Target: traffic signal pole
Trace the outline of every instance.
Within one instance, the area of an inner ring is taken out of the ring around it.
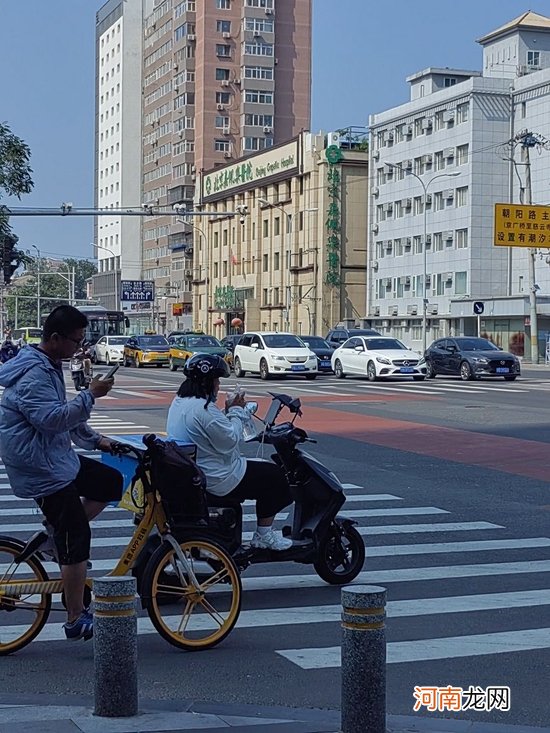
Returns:
[[[529,293],[530,315],[530,347],[531,363],[535,364],[539,364],[538,331],[538,322],[536,292],[538,288],[536,284],[535,259],[536,253],[536,249],[528,248],[528,277]],[[523,136],[521,143],[521,158],[522,162],[525,167],[525,199],[524,203],[528,205],[532,205],[531,167],[529,149],[536,144],[536,141],[531,135],[527,134]]]

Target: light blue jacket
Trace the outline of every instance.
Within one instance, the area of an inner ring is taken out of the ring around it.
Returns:
[[[94,402],[92,395],[86,390],[80,392],[74,399],[67,403],[62,367],[58,366],[37,348],[30,346],[20,351],[16,357],[0,367],[0,386],[5,387],[0,403],[0,453],[14,494],[21,498],[38,498],[56,492],[74,480],[80,469],[80,462],[70,442],[87,449],[96,449],[101,436],[87,425]]]

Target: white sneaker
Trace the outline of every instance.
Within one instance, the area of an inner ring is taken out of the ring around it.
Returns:
[[[279,532],[275,532],[272,528],[267,533],[261,534],[257,531],[255,531],[251,541],[251,547],[259,549],[268,549],[276,551],[283,551],[292,547],[292,541],[288,538],[283,537]]]

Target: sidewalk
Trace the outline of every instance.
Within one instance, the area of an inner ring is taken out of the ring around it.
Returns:
[[[293,709],[278,707],[261,707],[245,705],[226,705],[188,701],[140,701],[140,715],[130,718],[111,719],[95,717],[93,713],[93,700],[85,698],[34,695],[11,695],[0,693],[0,733],[184,733],[315,733],[338,733],[340,729],[340,713],[332,710]],[[386,733],[550,733],[550,728],[515,726],[433,718],[389,715]]]

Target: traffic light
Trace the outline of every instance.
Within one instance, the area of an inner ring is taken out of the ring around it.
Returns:
[[[20,263],[19,257],[16,249],[16,245],[18,241],[18,237],[10,232],[4,235],[2,243],[2,260],[3,280],[5,285],[10,284],[13,275]]]

